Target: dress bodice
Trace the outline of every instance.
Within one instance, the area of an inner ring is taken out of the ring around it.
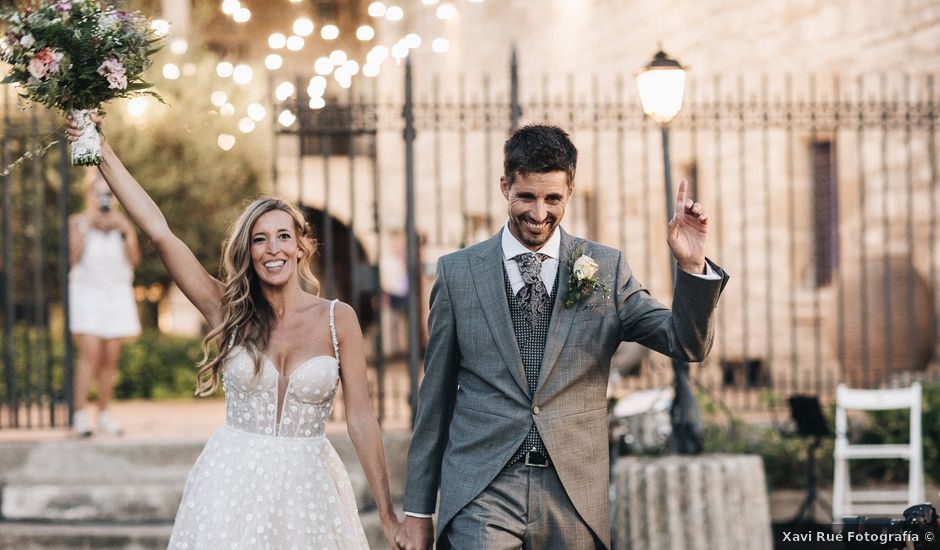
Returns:
[[[333,316],[334,301],[330,307],[330,324],[335,356],[323,355],[310,358],[303,362],[290,373],[282,404],[278,402],[279,373],[269,358],[263,357],[261,371],[256,374],[252,357],[244,347],[234,346],[223,368],[223,386],[226,396],[226,424],[239,430],[260,435],[294,438],[317,437],[322,436],[332,411],[333,402],[339,381],[339,366],[338,347]]]

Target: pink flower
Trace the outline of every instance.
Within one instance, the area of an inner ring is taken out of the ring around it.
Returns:
[[[64,56],[63,53],[56,50],[49,50],[49,60],[47,65],[48,74],[58,73],[60,67],[60,63]]]
[[[64,0],[59,2],[55,5],[55,9],[60,15],[62,20],[66,21],[69,19],[72,6],[72,2],[69,0]]]
[[[46,78],[47,74],[47,67],[45,62],[37,55],[30,60],[27,68],[29,73],[38,80],[42,80]]]
[[[127,89],[127,84],[126,69],[117,59],[111,58],[104,61],[97,70],[98,74],[105,76],[109,83],[109,89]]]
[[[58,72],[60,63],[64,56],[62,52],[46,47],[40,50],[29,62],[27,67],[30,74],[38,80],[44,80],[50,75]]]

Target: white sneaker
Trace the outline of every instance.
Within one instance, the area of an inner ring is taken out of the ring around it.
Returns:
[[[81,437],[89,437],[92,433],[91,422],[88,413],[85,409],[74,411],[72,422],[72,432]]]
[[[97,431],[102,434],[119,436],[123,435],[124,431],[122,426],[112,419],[111,415],[106,411],[100,411],[97,416]]]

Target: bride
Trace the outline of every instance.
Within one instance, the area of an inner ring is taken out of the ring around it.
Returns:
[[[387,541],[392,546],[399,524],[391,500],[380,430],[369,403],[362,335],[355,312],[346,304],[325,300],[302,290],[300,279],[317,286],[310,267],[316,244],[299,210],[283,201],[262,197],[249,205],[234,224],[224,245],[222,281],[210,276],[188,247],[173,234],[160,210],[103,139],[103,161],[99,170],[126,211],[151,241],[175,283],[203,315],[211,328],[203,343],[204,357],[199,366],[197,395],[209,395],[218,388],[220,376],[226,399],[226,424],[211,436],[187,479],[169,546],[173,549],[368,549],[348,475],[324,432],[338,384],[342,382],[347,428],[375,498]],[[80,135],[73,120],[69,119],[69,140],[74,141]],[[208,343],[216,343],[219,353],[210,357]]]

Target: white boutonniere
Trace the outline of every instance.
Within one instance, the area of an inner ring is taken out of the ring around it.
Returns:
[[[609,296],[609,286],[599,279],[599,267],[595,260],[583,253],[583,245],[580,244],[571,251],[569,258],[569,264],[570,272],[568,293],[565,302],[565,307],[569,308],[585,297],[598,290],[602,292],[605,298]]]

